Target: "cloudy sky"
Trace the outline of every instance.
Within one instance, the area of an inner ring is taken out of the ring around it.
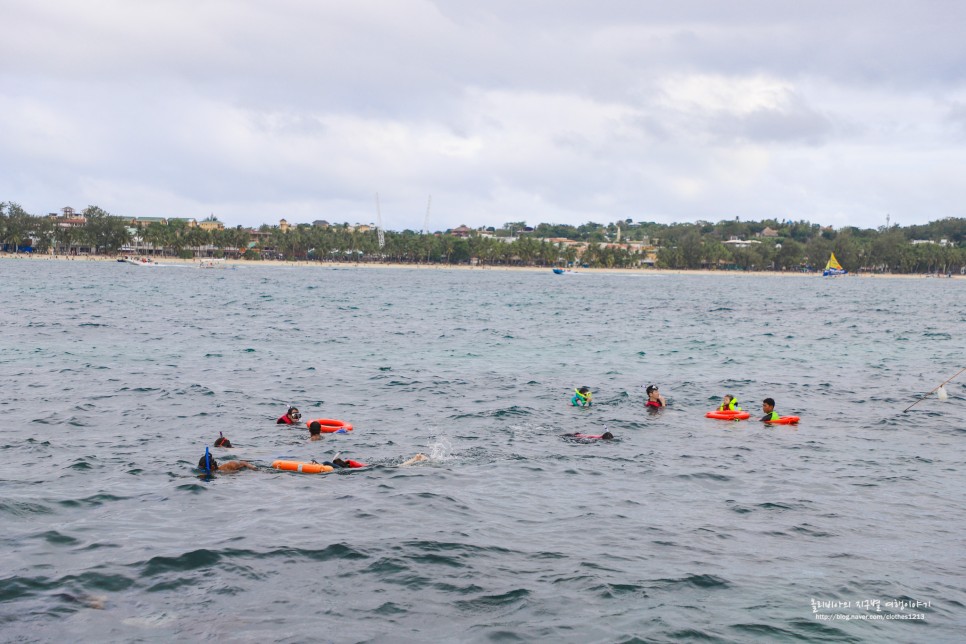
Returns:
[[[377,192],[385,228],[422,230],[431,194],[430,229],[501,224],[512,221],[568,223],[782,218],[839,226],[906,225],[966,214],[966,2],[949,1],[515,0],[0,0],[4,36],[0,40],[0,201],[17,202],[34,215],[95,204],[117,215],[203,217],[213,214],[228,225],[291,222],[375,222]]]

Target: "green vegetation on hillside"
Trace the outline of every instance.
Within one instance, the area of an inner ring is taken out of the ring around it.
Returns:
[[[960,273],[966,266],[966,218],[945,218],[922,225],[881,227],[877,229],[842,228],[837,230],[804,221],[761,220],[661,224],[627,219],[604,225],[592,222],[577,226],[542,223],[530,228],[525,222],[507,222],[500,227],[421,234],[411,230],[384,231],[385,245],[380,249],[377,230],[345,224],[329,226],[301,224],[284,229],[263,225],[257,230],[239,227],[208,231],[183,219],[136,224],[91,205],[83,211],[82,223],[28,214],[17,203],[0,203],[0,245],[9,253],[28,248],[36,252],[115,254],[125,252],[186,257],[237,257],[261,259],[537,266],[574,265],[615,268],[636,268],[644,266],[677,269],[820,271],[832,251],[849,272],[934,273]]]

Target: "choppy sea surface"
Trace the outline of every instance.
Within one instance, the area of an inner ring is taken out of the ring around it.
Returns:
[[[947,385],[948,401],[931,396],[902,413],[919,397],[965,366],[966,281],[945,279],[801,278],[528,272],[481,270],[241,267],[227,270],[2,259],[0,282],[0,641],[676,642],[962,642],[966,628],[965,375]],[[291,402],[308,418],[344,418],[354,432],[309,443],[306,430],[274,424]],[[272,471],[273,459],[326,460],[338,453],[371,464],[367,469],[317,476]],[[248,460],[259,469],[201,479],[195,465],[221,431],[236,447],[211,450],[218,460]],[[754,420],[728,423],[704,418],[726,392],[737,396]],[[756,420],[763,397],[775,397],[780,414],[801,416],[800,425],[766,428]],[[642,385],[658,384],[670,407],[656,413],[645,412]],[[569,401],[575,386],[592,388],[594,406],[575,409]],[[564,434],[607,429],[616,440],[580,442]],[[431,459],[406,468],[398,464],[419,451]]]

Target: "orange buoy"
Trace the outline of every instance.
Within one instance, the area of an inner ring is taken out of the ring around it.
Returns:
[[[306,426],[309,427],[312,423],[316,422],[320,424],[322,433],[345,433],[353,430],[353,426],[351,424],[341,420],[335,419],[315,419],[306,422]]]
[[[707,418],[726,420],[745,420],[750,417],[750,413],[745,411],[727,410],[720,411],[713,411],[705,413]]]
[[[311,462],[304,462],[281,460],[277,460],[272,463],[272,467],[279,470],[310,474],[328,473],[334,471],[334,468],[328,465]]]
[[[769,424],[780,424],[784,425],[789,424],[797,424],[801,419],[797,416],[784,416],[775,420],[767,421],[763,421]]]

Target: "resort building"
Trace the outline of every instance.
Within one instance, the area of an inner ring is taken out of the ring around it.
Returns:
[[[761,242],[757,240],[742,240],[734,236],[730,237],[732,238],[722,243],[732,248],[747,248],[751,246],[756,244],[760,244]]]
[[[197,224],[202,230],[210,231],[215,230],[224,230],[224,224],[216,219],[212,218],[209,218],[202,221]]]
[[[145,227],[153,223],[164,225],[168,225],[169,221],[165,218],[157,217],[135,217],[130,219],[130,224],[133,226],[141,226]]]

